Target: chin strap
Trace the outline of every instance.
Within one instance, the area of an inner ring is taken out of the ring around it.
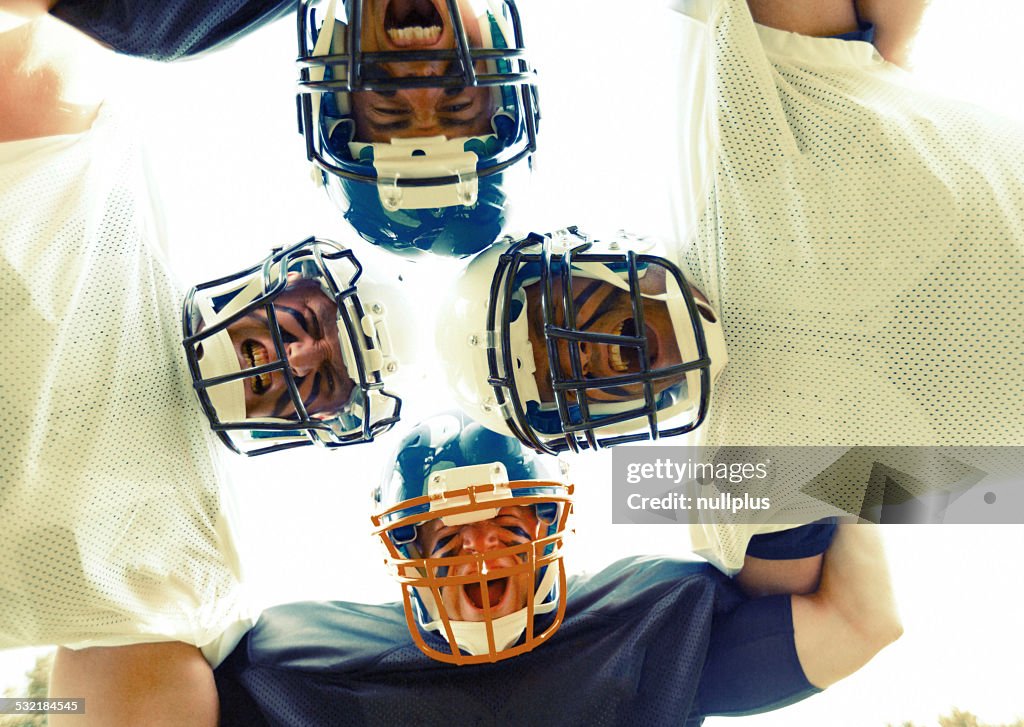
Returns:
[[[228,331],[225,329],[202,339],[203,355],[198,361],[200,372],[204,380],[238,373],[242,370]],[[205,325],[210,327],[233,316],[263,292],[260,276],[253,276],[244,286],[240,287],[220,310],[215,310],[211,297],[200,292],[193,299]],[[204,388],[215,410],[217,419],[222,423],[247,421],[243,379],[237,379]]]
[[[378,177],[377,187],[381,205],[387,210],[444,208],[457,205],[474,206],[478,199],[477,153],[465,150],[467,136],[448,139],[442,135],[433,137],[395,138],[389,143],[373,143],[373,164]],[[431,186],[398,186],[399,178],[418,179],[455,176],[456,183]]]
[[[515,644],[526,629],[528,609],[524,608],[515,612],[488,622],[448,621],[458,648],[472,655],[487,654],[491,652],[488,642],[488,625],[493,635],[495,652],[501,652]],[[557,598],[544,602],[555,584],[556,568],[563,567],[560,562],[545,567],[545,573],[534,593],[534,616],[543,615],[556,609],[558,604]],[[443,621],[432,612],[433,621],[422,626],[426,629],[438,631],[443,637],[445,633]]]

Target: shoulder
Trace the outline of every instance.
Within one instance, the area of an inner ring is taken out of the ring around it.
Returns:
[[[239,648],[244,649],[248,664],[318,671],[350,671],[359,669],[393,651],[406,652],[411,659],[417,660],[422,656],[411,640],[401,603],[391,603],[375,605],[344,602],[298,602],[271,607],[262,613],[257,623]]]
[[[706,562],[680,559],[662,556],[632,556],[618,561],[593,574],[583,574],[571,578],[568,587],[568,607],[572,615],[586,612],[610,615],[619,612],[635,615],[637,609],[666,598],[673,598],[684,592],[691,595],[704,594],[714,600],[727,599],[730,603],[741,596],[730,580]]]

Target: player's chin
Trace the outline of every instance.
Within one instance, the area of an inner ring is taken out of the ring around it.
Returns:
[[[600,404],[621,403],[644,399],[644,392],[642,383],[634,385],[614,387],[613,389],[590,389],[587,393],[587,400],[589,404]]]
[[[588,392],[588,396],[591,401],[610,403],[644,400],[645,396],[644,383],[632,384],[604,389],[593,389]],[[656,396],[667,390],[681,383],[686,379],[684,375],[675,374],[664,378],[652,378],[650,382],[652,394]]]

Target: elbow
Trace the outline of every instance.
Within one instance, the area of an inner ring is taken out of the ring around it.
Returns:
[[[904,630],[902,622],[898,615],[895,615],[888,626],[884,633],[880,634],[881,644],[881,649],[895,642],[902,637]]]
[[[902,621],[894,608],[883,613],[877,613],[861,618],[855,626],[865,643],[875,654],[898,640],[903,634],[904,630]]]

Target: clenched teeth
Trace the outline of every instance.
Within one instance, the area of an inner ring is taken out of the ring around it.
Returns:
[[[243,345],[243,350],[250,363],[250,367],[254,368],[265,365],[268,361],[266,350],[263,346],[251,341],[246,341]],[[262,394],[270,388],[271,384],[271,377],[269,373],[264,373],[249,378],[250,387],[256,395]]]
[[[613,370],[620,373],[628,372],[629,368],[623,357],[622,353],[621,346],[614,344],[610,345],[609,360],[610,365]],[[622,335],[626,325],[627,321],[622,321],[617,327],[615,335]]]
[[[409,43],[414,42],[426,44],[431,44],[437,42],[440,38],[442,30],[440,26],[421,27],[417,26],[411,26],[409,27],[388,29],[388,34],[391,40],[397,44]]]

